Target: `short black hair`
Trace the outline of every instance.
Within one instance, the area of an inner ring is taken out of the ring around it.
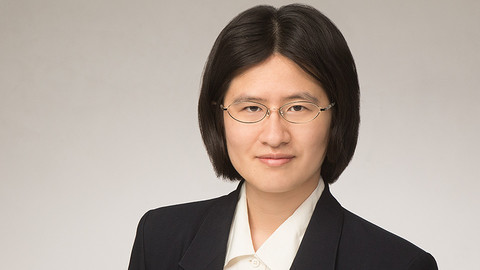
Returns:
[[[321,175],[326,183],[332,183],[337,180],[352,158],[356,147],[360,120],[359,111],[359,84],[354,59],[343,36],[336,26],[324,15],[314,8],[306,5],[294,4],[276,8],[264,5],[254,7],[239,14],[223,29],[217,38],[210,53],[204,70],[198,106],[198,115],[201,134],[209,156],[217,176],[232,180],[241,180],[242,176],[236,170],[229,159],[226,143],[223,118],[223,112],[217,105],[221,104],[233,78],[243,71],[262,62],[275,53],[281,54],[293,61],[318,81],[325,91],[330,101],[334,101],[335,105],[332,109],[332,119],[326,155],[321,168]]]

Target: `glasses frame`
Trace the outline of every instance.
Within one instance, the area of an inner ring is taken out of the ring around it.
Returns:
[[[328,110],[335,106],[335,102],[331,103],[325,107],[321,107],[314,103],[310,101],[305,101],[301,100],[299,101],[294,101],[284,104],[278,108],[270,108],[263,104],[255,101],[239,101],[232,103],[226,107],[222,104],[220,104],[220,108],[224,111],[226,111],[231,118],[241,123],[248,124],[252,124],[260,122],[268,116],[274,111],[278,111],[279,115],[286,121],[290,123],[297,124],[303,124],[308,123],[312,121],[317,118],[320,113]],[[249,121],[243,121],[236,118],[232,115],[228,109],[233,105],[243,102],[247,102],[257,104],[267,109],[266,112],[262,118],[256,121],[251,122]],[[298,102],[304,103],[308,103],[318,108],[317,114],[310,120],[303,122],[297,122],[286,119],[284,113],[283,108],[287,106],[296,103],[300,103]]]

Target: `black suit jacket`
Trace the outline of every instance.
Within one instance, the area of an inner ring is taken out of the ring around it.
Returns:
[[[317,204],[296,256],[290,269],[303,270],[317,269],[326,270],[360,270],[433,270],[438,268],[432,256],[409,242],[376,226],[344,209],[331,194],[327,184]],[[140,221],[130,260],[129,270],[171,270],[175,269],[192,270],[219,270],[223,269],[229,232],[239,195],[240,185],[235,191],[225,196],[210,200],[160,208],[147,212]]]

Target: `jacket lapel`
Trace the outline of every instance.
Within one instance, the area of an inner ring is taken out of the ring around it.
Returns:
[[[326,270],[331,269],[335,269],[335,265],[338,245],[340,240],[343,223],[343,209],[331,194],[327,184],[317,204],[309,224],[307,228],[296,256],[291,266],[291,270],[319,269]]]
[[[343,209],[331,194],[327,184],[317,204],[298,251],[290,270],[320,269],[324,270],[335,269],[335,264],[338,246],[340,240],[343,223]],[[221,198],[211,207],[198,231],[196,235],[179,264],[184,270],[223,270],[226,253],[226,248],[231,224],[238,199],[240,189],[242,181],[235,191]]]
[[[226,196],[222,197],[213,205],[206,215],[204,222],[200,226],[196,235],[179,264],[184,270],[219,270],[223,269],[227,245],[230,229],[234,214],[239,195],[240,187],[242,183],[241,181],[236,190]]]

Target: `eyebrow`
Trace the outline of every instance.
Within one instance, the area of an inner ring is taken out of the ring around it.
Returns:
[[[298,99],[310,101],[317,104],[319,103],[319,100],[314,96],[307,92],[300,92],[302,93],[295,94],[287,97],[286,100],[298,100]]]
[[[307,92],[300,92],[302,93],[298,93],[285,97],[287,98],[283,98],[288,101],[297,100],[305,100],[310,101],[317,104],[319,103],[319,99]],[[267,100],[263,98],[253,96],[245,95],[241,95],[233,100],[233,103],[240,102],[250,101],[261,102],[266,102]]]
[[[246,95],[242,95],[234,99],[232,103],[243,102],[247,101],[264,102],[266,101],[266,99],[252,96]]]

